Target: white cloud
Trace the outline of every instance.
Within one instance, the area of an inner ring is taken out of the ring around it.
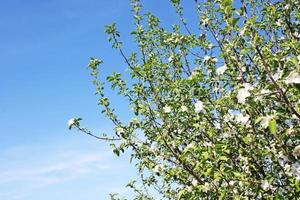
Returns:
[[[47,157],[38,159],[44,159],[37,163],[30,164],[25,162],[22,166],[17,166],[13,169],[1,170],[0,175],[0,184],[2,183],[14,181],[33,181],[39,184],[48,184],[60,182],[65,181],[79,177],[85,174],[92,173],[101,170],[109,170],[113,168],[113,166],[106,162],[102,162],[104,158],[108,156],[108,152],[104,152],[103,154],[89,153],[84,153],[84,154],[76,152],[72,155],[65,154],[57,155],[56,160],[47,161]]]
[[[46,200],[55,200],[71,199],[75,200],[88,199],[92,200],[101,199],[108,199],[108,194],[112,192],[118,192],[124,195],[129,196],[132,191],[125,187],[127,183],[137,176],[134,165],[129,163],[130,157],[128,153],[119,157],[113,154],[109,143],[99,141],[76,132],[72,133],[66,131],[60,132],[58,129],[59,137],[51,134],[49,138],[47,133],[41,133],[42,139],[32,137],[31,141],[19,142],[15,142],[16,145],[6,144],[0,148],[0,200],[37,200],[41,199]],[[109,129],[104,126],[100,129],[109,133]],[[96,132],[100,127],[90,129]]]
[[[55,146],[24,146],[14,147],[0,151],[0,199],[27,199],[25,197],[36,196],[36,192],[44,190],[48,191],[54,187],[61,186],[60,188],[68,190],[64,185],[69,184],[75,187],[80,187],[84,185],[91,188],[90,182],[96,184],[95,186],[102,188],[112,186],[109,190],[112,193],[114,187],[121,187],[120,183],[114,178],[109,178],[109,176],[114,177],[122,177],[122,173],[129,170],[128,163],[124,163],[124,159],[116,158],[109,148],[103,146],[96,146],[91,145],[86,148],[86,144],[82,145],[74,144],[72,145],[63,146],[59,145]],[[108,194],[108,191],[101,190],[103,193]]]

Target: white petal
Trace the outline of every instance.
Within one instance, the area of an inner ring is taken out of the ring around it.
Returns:
[[[270,187],[270,183],[269,185],[268,181],[264,180],[261,185],[261,186],[263,190],[268,190]]]
[[[216,69],[216,71],[217,75],[221,75],[227,70],[227,66],[225,63],[224,65]]]
[[[202,101],[198,100],[195,104],[195,112],[198,113],[199,113],[203,110],[204,106]]]
[[[171,108],[169,106],[165,106],[163,109],[165,113],[170,113],[171,112]]]
[[[196,179],[193,179],[192,181],[192,185],[195,186],[197,186],[198,182]]]
[[[291,84],[295,83],[299,84],[300,82],[300,74],[298,72],[294,71],[292,71],[288,76],[285,81],[286,84]]]
[[[211,59],[211,56],[204,56],[204,62],[205,62]]]
[[[264,119],[261,120],[261,124],[263,128],[267,128],[269,126],[269,122],[275,117],[272,115],[268,115],[262,118]]]
[[[182,107],[181,105],[181,111],[183,112],[187,111],[187,107],[183,105]]]
[[[75,123],[75,118],[70,118],[72,119],[68,120],[68,127],[70,130]]]

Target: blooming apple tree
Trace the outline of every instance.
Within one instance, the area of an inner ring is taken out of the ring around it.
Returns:
[[[300,1],[290,0],[201,0],[194,0],[195,10],[186,10],[180,0],[170,0],[170,2],[182,23],[173,26],[172,31],[167,31],[161,24],[159,19],[151,13],[144,13],[140,0],[132,0],[135,30],[131,32],[140,51],[127,55],[123,49],[120,35],[115,24],[107,26],[106,31],[113,48],[117,49],[128,67],[131,79],[123,79],[121,73],[114,73],[107,77],[106,81],[101,81],[101,68],[105,66],[101,60],[92,57],[88,66],[91,70],[102,111],[115,124],[115,136],[97,137],[80,125],[80,119],[72,119],[68,125],[100,139],[111,141],[115,154],[130,150],[141,178],[128,184],[136,193],[136,199],[283,199],[297,199],[300,195],[300,34]],[[120,120],[104,91],[107,83],[129,102],[134,117],[126,123]],[[195,11],[199,20],[191,22],[197,24],[198,29],[191,29],[183,13]],[[111,199],[117,199],[116,195],[112,194]]]

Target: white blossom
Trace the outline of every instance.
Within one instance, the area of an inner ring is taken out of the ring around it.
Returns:
[[[221,129],[221,124],[218,122],[217,122],[214,124],[216,129]]]
[[[202,23],[205,27],[209,22],[209,18],[205,18],[201,20]]]
[[[264,117],[263,117],[260,123],[261,123],[261,124],[263,128],[267,128],[269,126],[269,122],[274,118],[274,115],[268,115]]]
[[[212,58],[212,62],[216,62],[214,63],[218,62],[218,59],[217,58]]]
[[[192,188],[193,187],[189,186],[185,189],[189,192],[192,192]]]
[[[137,145],[139,148],[143,147],[143,142],[137,141]]]
[[[195,111],[196,113],[200,113],[204,108],[203,102],[199,100],[195,103]]]
[[[226,113],[228,114],[224,115],[224,122],[227,122],[235,120],[234,119],[234,115],[230,113]]]
[[[291,170],[291,165],[287,163],[283,166],[283,167],[285,174],[289,176],[293,176],[292,169]]]
[[[158,149],[154,146],[150,146],[152,147],[149,147],[149,151],[153,153],[157,152]]]
[[[121,127],[117,127],[116,130],[117,133],[120,134],[124,133],[124,129]]]
[[[294,71],[292,71],[288,76],[285,81],[286,84],[291,84],[295,83],[299,84],[300,82],[300,74],[298,72]]]
[[[208,192],[210,189],[210,184],[206,182],[203,187],[203,191],[206,192]]]
[[[237,96],[238,102],[244,104],[246,100],[246,98],[250,96],[250,92],[249,91],[253,89],[252,85],[248,83],[244,83],[243,86],[243,88],[239,89],[238,92]]]
[[[292,119],[298,120],[298,117],[294,114],[292,114],[291,118],[292,116]]]
[[[290,139],[289,138],[286,142],[286,144],[290,146],[293,145],[293,141]]]
[[[131,119],[131,123],[136,125],[140,124],[140,119],[136,117],[135,117]]]
[[[76,122],[76,119],[74,118],[72,118],[68,120],[68,128],[71,129]]]
[[[253,86],[249,83],[243,83],[243,87],[248,90],[252,90],[253,88]]]
[[[260,92],[261,95],[263,95],[271,93],[271,91],[267,89],[262,89]]]
[[[207,55],[205,56],[204,57],[204,62],[206,62],[210,60],[211,58],[212,60],[212,57]]]
[[[278,163],[281,164],[279,165],[283,167],[289,160],[287,156],[283,155],[283,153],[284,152],[280,151],[278,157],[277,156],[278,159]]]
[[[291,171],[293,176],[295,176],[295,177],[299,182],[300,180],[300,163],[298,162],[296,162],[292,164],[291,167]]]
[[[229,185],[232,186],[235,184],[235,181],[231,180],[230,182],[229,180]]]
[[[216,69],[216,73],[217,75],[221,75],[225,73],[224,72],[227,70],[227,66],[225,63],[224,65]]]
[[[255,98],[256,101],[262,101],[264,96],[266,96],[271,93],[271,91],[267,89],[262,89],[260,92]]]
[[[173,57],[171,55],[168,59],[168,62],[172,62],[173,61]]]
[[[194,148],[195,147],[195,143],[193,142],[189,144],[185,147],[188,149]]]
[[[228,185],[229,184],[225,181],[223,181],[221,185],[223,187],[227,187]]]
[[[164,165],[162,164],[158,164],[160,165],[156,165],[153,169],[153,172],[158,173],[162,171],[163,169],[164,171]]]
[[[292,125],[287,131],[287,135],[291,136],[294,132],[294,127]]]
[[[214,58],[210,56],[206,55],[205,57],[204,55],[203,61],[206,62],[210,61],[215,62],[219,61],[218,60],[217,58]]]
[[[192,181],[192,185],[195,186],[199,185],[198,184],[198,181],[194,178]]]
[[[269,181],[264,180],[263,182],[262,180],[261,187],[263,190],[268,190],[270,187],[271,185],[267,182]]]
[[[214,145],[210,142],[204,142],[203,145],[205,147],[212,147]]]
[[[160,161],[164,160],[164,157],[160,155],[155,158]]]
[[[231,136],[233,134],[230,132],[225,132],[221,134],[220,137],[221,139],[225,139]]]
[[[256,96],[254,100],[257,101],[262,101],[263,100],[263,96],[261,95],[257,96]]]
[[[181,108],[182,113],[183,112],[187,111],[188,108],[186,106],[182,105]]]
[[[279,20],[274,23],[278,26],[281,26],[282,24],[282,20]]]
[[[293,151],[293,155],[296,157],[298,157],[300,154],[300,145],[299,145],[295,147]]]
[[[196,69],[198,68],[194,69],[190,76],[187,78],[190,80],[197,76],[199,73]]]
[[[242,186],[244,185],[242,181],[239,181],[238,184],[240,187],[244,187]]]
[[[277,71],[272,77],[275,81],[279,80],[279,78],[280,80],[283,74],[283,70],[277,70]]]
[[[239,154],[238,159],[240,162],[248,163],[248,161],[247,157],[240,155]]]
[[[165,113],[170,113],[171,112],[171,108],[170,107],[166,105],[166,107],[165,105],[163,109]]]
[[[249,173],[249,166],[245,164],[243,165],[242,165],[241,169],[242,167],[242,169],[245,173]]]
[[[285,10],[288,10],[290,8],[290,4],[286,4],[284,7]]]
[[[249,120],[250,119],[249,115],[245,114],[244,116],[242,113],[238,113],[240,114],[235,115],[235,120],[237,123],[246,124]]]

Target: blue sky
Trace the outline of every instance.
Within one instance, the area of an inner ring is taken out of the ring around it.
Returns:
[[[125,71],[126,66],[116,51],[111,49],[104,31],[104,26],[117,21],[119,29],[123,34],[127,54],[134,48],[129,35],[132,25],[130,8],[127,0],[21,0],[1,1],[0,12],[0,147],[0,200],[44,200],[51,199],[62,200],[69,199],[76,200],[87,199],[91,200],[108,199],[108,193],[115,192],[130,196],[130,192],[123,187],[137,174],[125,154],[120,158],[113,155],[108,144],[67,129],[67,120],[72,117],[82,117],[85,125],[92,128],[96,133],[101,132],[111,133],[112,125],[101,114],[97,105],[97,101],[88,71],[86,67],[90,57],[98,57],[105,61],[103,68],[103,74],[108,74],[114,71]],[[165,24],[170,26],[174,21],[173,11],[168,5],[168,1],[154,0],[147,3],[146,8],[160,16]],[[122,106],[118,111],[126,118],[127,106]],[[118,99],[111,93],[114,103],[120,103]]]

